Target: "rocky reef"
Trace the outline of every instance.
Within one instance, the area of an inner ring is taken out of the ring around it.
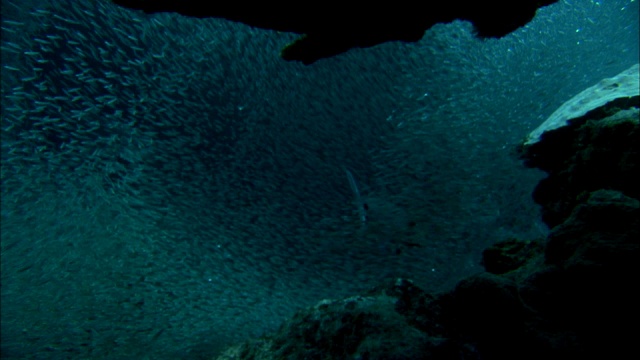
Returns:
[[[432,295],[424,292],[407,279],[396,279],[360,295],[340,300],[323,300],[314,307],[301,311],[275,333],[229,349],[218,359],[521,359],[598,357],[617,358],[636,352],[639,295],[635,290],[640,269],[640,194],[639,189],[640,141],[638,87],[638,64],[625,72],[586,90],[565,104],[525,141],[520,152],[526,165],[544,170],[549,174],[534,191],[535,200],[541,205],[544,222],[552,228],[547,238],[526,241],[513,238],[496,244],[483,252],[484,272],[463,280],[451,291]]]

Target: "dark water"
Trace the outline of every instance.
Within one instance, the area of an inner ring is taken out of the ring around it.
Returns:
[[[259,30],[221,20],[197,20],[168,14],[148,15],[115,7],[106,1],[2,1],[2,204],[1,352],[3,358],[55,359],[76,358],[208,358],[234,342],[272,330],[295,311],[323,299],[351,295],[390,277],[410,277],[429,292],[447,290],[459,279],[479,271],[480,252],[489,244],[509,237],[534,238],[547,233],[529,196],[541,173],[524,169],[513,153],[516,145],[565,101],[583,89],[638,62],[638,1],[565,1],[541,10],[532,23],[501,40],[477,41],[466,22],[435,26],[418,44],[390,43],[349,53],[308,66],[279,60],[279,49],[293,39],[293,35]],[[358,203],[344,170],[351,171],[361,195]],[[367,223],[360,221],[360,202],[368,203]]]

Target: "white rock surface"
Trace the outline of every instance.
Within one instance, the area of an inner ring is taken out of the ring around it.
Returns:
[[[592,110],[604,105],[613,100],[625,97],[638,96],[640,92],[640,83],[639,64],[635,64],[630,68],[611,78],[604,79],[595,85],[583,91],[562,105],[541,125],[530,134],[525,142],[525,146],[537,143],[543,133],[568,125],[569,121],[582,116]]]

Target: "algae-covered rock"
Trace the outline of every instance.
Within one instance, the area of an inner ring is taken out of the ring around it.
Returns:
[[[323,300],[313,307],[301,311],[283,325],[275,334],[256,341],[251,341],[226,351],[218,360],[243,359],[394,359],[400,360],[427,359],[427,355],[436,351],[439,344],[438,339],[430,339],[429,335],[420,329],[422,323],[416,314],[421,312],[431,298],[409,281],[402,278],[382,285],[362,295],[339,300]]]

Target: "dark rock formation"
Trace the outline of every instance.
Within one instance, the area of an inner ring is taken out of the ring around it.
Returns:
[[[544,123],[531,134],[523,146],[522,155],[527,166],[540,168],[548,173],[548,177],[539,183],[534,192],[534,198],[542,207],[542,218],[551,228],[564,222],[574,209],[590,192],[600,189],[609,189],[616,190],[635,198],[640,197],[640,173],[638,169],[640,165],[638,121],[638,107],[640,106],[639,71],[638,64],[613,78],[603,80],[577,95],[562,106]]]
[[[516,239],[509,239],[484,250],[482,263],[486,271],[493,274],[503,274],[517,269],[524,265],[533,257],[542,252],[543,247],[541,243],[537,241],[533,241],[527,242]]]
[[[533,241],[507,240],[484,251],[483,263],[487,271],[462,281],[450,292],[434,295],[425,294],[409,280],[397,279],[359,296],[335,301],[324,300],[314,307],[300,312],[274,334],[230,349],[219,359],[517,359],[566,358],[629,358],[637,349],[640,294],[636,292],[637,276],[640,272],[640,202],[637,184],[619,176],[636,176],[640,146],[637,102],[623,108],[604,111],[600,119],[590,115],[578,122],[571,121],[525,147],[523,155],[528,162],[549,172],[553,181],[546,181],[561,190],[549,191],[541,204],[547,213],[556,211],[558,201],[563,204],[562,211],[553,217],[555,226],[547,238]],[[562,159],[557,159],[546,146],[561,146]]]
[[[524,0],[516,1],[494,0],[431,1],[415,2],[394,2],[392,6],[385,2],[380,5],[371,1],[364,7],[360,4],[334,4],[323,2],[306,2],[298,8],[292,8],[291,3],[255,2],[229,2],[181,0],[112,0],[116,4],[130,8],[143,10],[148,13],[165,12],[174,12],[193,17],[217,17],[240,22],[260,28],[296,33],[304,35],[283,49],[281,54],[284,59],[300,61],[306,64],[342,53],[356,47],[368,47],[389,41],[415,42],[421,39],[425,31],[438,23],[447,23],[457,19],[469,21],[473,23],[479,37],[502,37],[531,21],[538,8],[557,2],[557,0]]]

